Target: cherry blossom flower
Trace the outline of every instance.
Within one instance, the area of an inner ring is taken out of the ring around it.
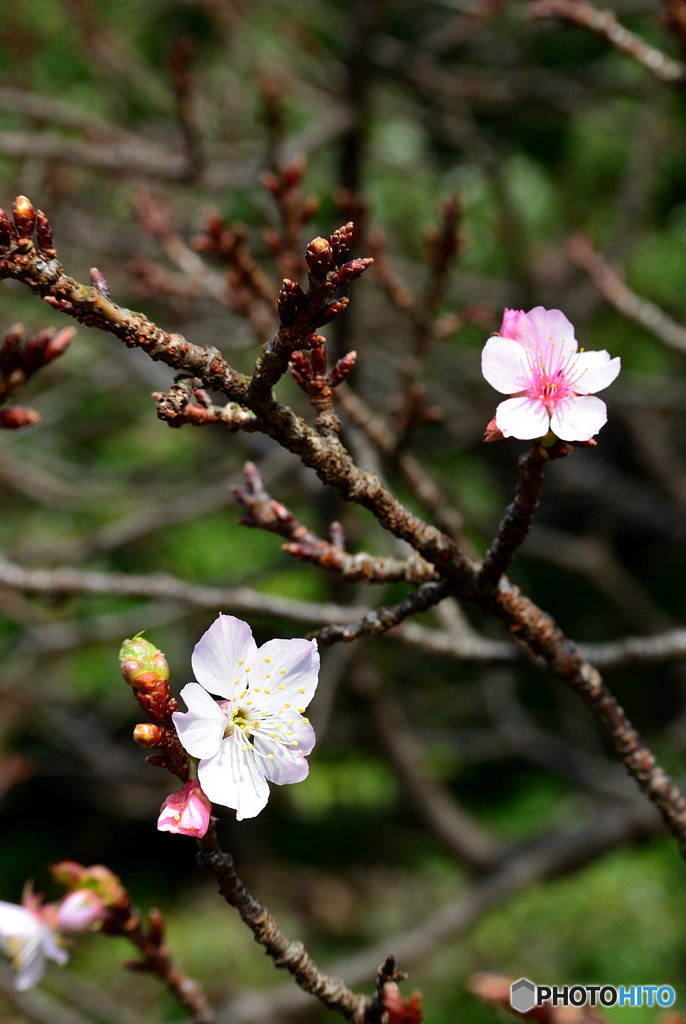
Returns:
[[[181,742],[190,755],[199,759],[198,780],[209,801],[235,809],[238,820],[258,815],[270,797],[268,783],[289,784],[304,780],[310,770],[306,758],[315,744],[314,730],[303,714],[314,694],[318,679],[319,658],[316,642],[303,639],[274,639],[257,648],[248,624],[230,615],[220,615],[196,645],[191,660],[197,682],[188,683],[180,693],[189,711],[174,713],[173,718]]]
[[[158,830],[182,834],[197,838],[204,836],[207,831],[212,810],[211,804],[196,780],[189,780],[181,790],[168,796],[162,805],[157,825]]]
[[[64,966],[68,959],[68,953],[58,945],[58,938],[42,917],[40,910],[0,901],[0,950],[8,957],[16,973],[14,984],[18,990],[23,991],[36,985],[44,973],[47,957]]]
[[[509,333],[490,337],[482,352],[482,371],[485,378],[497,391],[512,396],[496,408],[495,424],[505,437],[513,436],[522,439],[533,439],[545,436],[550,431],[564,441],[588,441],[602,428],[607,418],[605,403],[593,395],[613,382],[621,369],[619,356],[612,359],[607,351],[592,352],[578,351],[573,327],[561,311],[537,307],[528,312],[506,310],[501,331]]]

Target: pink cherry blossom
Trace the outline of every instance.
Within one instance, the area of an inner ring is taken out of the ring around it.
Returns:
[[[507,309],[502,326],[517,337],[498,335],[490,337],[482,352],[482,371],[485,378],[497,391],[512,396],[496,408],[495,424],[504,436],[531,439],[543,437],[550,431],[564,441],[588,441],[602,428],[607,418],[605,402],[592,396],[613,382],[620,371],[620,357],[612,359],[607,351],[578,351],[573,327],[561,311],[537,307],[526,313]]]
[[[77,889],[67,894],[61,901],[57,909],[57,927],[62,934],[69,934],[87,931],[95,925],[102,921],[105,911],[105,904],[100,895],[91,889]]]
[[[0,950],[8,957],[16,973],[14,983],[16,989],[24,991],[36,985],[44,973],[47,957],[62,965],[68,960],[68,953],[58,945],[58,939],[53,930],[47,923],[48,918],[41,913],[42,908],[36,909],[0,901]]]
[[[181,790],[168,796],[162,805],[157,825],[157,829],[199,838],[205,835],[207,831],[212,810],[212,805],[196,780],[188,780]]]
[[[314,730],[303,714],[314,694],[318,680],[319,658],[316,642],[303,639],[270,640],[258,649],[248,624],[230,615],[220,615],[196,645],[191,660],[197,682],[188,683],[180,693],[189,711],[174,713],[173,718],[181,743],[193,757],[199,758],[198,779],[209,801],[235,809],[238,820],[257,815],[266,805],[269,795],[268,781],[279,784],[297,783],[307,777],[309,769],[306,757],[315,745]]]
[[[505,308],[503,315],[502,325],[498,334],[505,338],[510,338],[514,340],[520,340],[520,330],[525,329],[527,314],[522,310],[518,310]]]

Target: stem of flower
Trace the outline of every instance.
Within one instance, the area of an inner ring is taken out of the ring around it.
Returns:
[[[550,455],[538,442],[534,442],[529,452],[519,458],[519,477],[515,496],[512,502],[507,508],[492,544],[484,559],[476,581],[476,588],[482,593],[493,591],[511,563],[517,550],[523,543],[530,529],[539,501],[544,469]]]

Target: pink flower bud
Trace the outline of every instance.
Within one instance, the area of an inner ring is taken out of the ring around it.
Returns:
[[[57,927],[60,932],[67,934],[87,931],[102,920],[105,909],[105,905],[101,897],[94,891],[90,889],[81,889],[73,891],[66,895],[59,905],[57,919]]]
[[[189,780],[181,790],[168,796],[163,803],[157,825],[158,830],[167,831],[197,838],[204,836],[208,828],[212,807],[209,800],[196,780]]]
[[[522,310],[518,310],[505,308],[501,327],[499,332],[500,336],[514,340],[520,340],[518,330],[522,317],[526,323],[527,314]]]

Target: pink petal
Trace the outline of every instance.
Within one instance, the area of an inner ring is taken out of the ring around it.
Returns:
[[[526,396],[505,400],[496,408],[496,424],[506,438],[512,436],[521,439],[532,439],[544,436],[549,430],[549,417],[547,411],[540,401],[531,399]]]
[[[550,342],[554,342],[557,349],[563,344],[565,353],[572,353],[577,351],[577,344],[573,325],[561,311],[556,309],[548,310],[541,306],[534,308],[526,314],[526,328],[519,324],[519,332],[521,340],[534,345],[538,344],[540,349],[545,349]]]
[[[501,327],[498,333],[501,337],[521,341],[521,332],[526,322],[526,313],[522,310],[505,308]]]
[[[203,758],[211,757],[218,751],[227,723],[227,717],[210,695],[197,683],[192,682],[184,686],[180,694],[189,710],[185,713],[175,712],[172,716],[180,741],[186,750],[194,757]]]
[[[608,351],[581,352],[577,358],[574,377],[575,381],[574,386],[575,390],[582,394],[593,394],[609,386],[617,377],[621,368],[621,361],[619,356],[611,359]]]
[[[523,391],[528,387],[529,377],[528,365],[525,360],[525,354],[520,344],[513,340],[493,335],[486,343],[482,352],[482,374],[490,385],[503,394],[512,394]]]
[[[240,657],[247,661],[252,658],[257,648],[248,624],[234,616],[220,614],[195,646],[191,660],[195,677],[208,691],[229,699],[233,697],[236,691],[235,679]]]
[[[590,440],[600,430],[607,420],[607,412],[605,403],[601,400],[592,396],[579,396],[569,398],[561,402],[554,411],[551,417],[551,429],[560,439],[568,441],[583,441]]]

